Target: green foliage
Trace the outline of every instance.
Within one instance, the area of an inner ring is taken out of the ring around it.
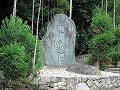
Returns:
[[[108,13],[107,15],[105,11],[101,11],[101,9],[97,7],[93,12],[93,16],[92,20],[91,27],[94,33],[99,33],[108,31],[112,31],[113,29],[113,20],[112,19],[109,15]]]
[[[89,45],[91,55],[92,54],[90,58],[91,61],[88,62],[92,63],[93,61],[93,63],[97,61],[98,59],[100,62],[100,68],[101,70],[105,70],[107,67],[112,61],[112,60],[109,56],[108,54],[112,51],[113,51],[113,45],[112,47],[114,40],[115,42],[116,38],[114,34],[110,31],[108,32],[96,35],[90,42]]]
[[[120,26],[119,24],[116,28],[115,32],[114,30],[113,32],[116,37],[116,43],[119,43],[120,41],[120,37],[119,39],[120,35]]]
[[[14,17],[12,15],[9,20],[7,17],[6,19],[2,21],[2,23],[0,31],[0,45],[1,45],[0,47],[3,47],[7,45],[10,45],[15,42],[20,44],[21,47],[24,47],[24,50],[22,50],[26,53],[24,53],[26,58],[24,62],[22,63],[27,62],[27,67],[29,70],[28,73],[29,75],[32,71],[32,63],[34,54],[35,42],[35,38],[30,31],[31,29],[27,24],[27,22],[23,22],[23,20],[18,17],[15,17],[15,21],[14,23],[14,19],[13,21]],[[40,60],[41,53],[42,47],[41,43],[38,39],[38,45],[37,50],[36,61]],[[3,59],[7,57],[5,56],[4,56]],[[24,66],[26,67],[24,64],[23,65],[23,69],[24,67]],[[20,52],[18,51],[17,50],[16,48],[16,51],[17,52]],[[15,58],[19,60],[19,56],[18,58]],[[15,50],[14,47],[13,50]],[[22,77],[22,76],[23,75],[19,76]],[[16,43],[15,45],[17,46]],[[41,62],[43,61],[38,61]],[[40,64],[39,66],[41,67]],[[21,53],[23,53],[22,51]],[[12,79],[11,77],[10,79]],[[18,46],[19,48],[19,45]]]
[[[92,52],[96,51],[97,53],[97,51],[104,54],[105,52],[106,54],[108,50],[108,53],[110,49],[111,51],[110,47],[111,47],[113,43],[116,39],[115,35],[111,32],[110,31],[108,32],[96,35],[91,41],[89,45],[90,49],[92,49]]]
[[[69,8],[69,4],[68,0],[56,0],[58,5],[64,9],[62,10],[68,10]]]
[[[40,40],[38,40],[37,51],[36,59],[37,57],[35,68],[36,71],[41,69],[44,63],[43,60],[44,62],[43,57],[43,50],[42,41]]]
[[[115,0],[116,5],[115,6],[115,15],[116,13],[115,18],[115,20],[116,22],[115,21],[116,25],[120,24],[120,7],[119,9],[120,4],[120,0]],[[108,0],[108,12],[113,18],[113,14],[114,4],[114,0]]]
[[[18,17],[15,18],[15,24],[13,18],[11,15],[10,19],[6,18],[4,18],[6,19],[2,21],[2,23],[0,31],[0,44],[3,46],[7,45],[5,44],[10,44],[14,42],[15,42],[19,43],[25,47],[26,54],[28,59],[28,63],[29,61],[32,65],[32,60],[34,51],[35,39],[35,37],[31,34],[30,29],[30,28],[27,24],[27,22],[23,22],[23,20]]]
[[[0,70],[2,70],[4,74],[4,75],[7,79],[14,80],[18,80],[22,78],[24,78],[30,74],[30,68],[28,67],[29,65],[28,66],[29,62],[28,64],[27,59],[24,46],[19,45],[21,44],[15,43],[13,44],[7,45],[0,48]]]
[[[104,70],[103,71],[109,68],[108,65],[110,65],[112,61],[112,60],[111,56],[110,58],[108,54],[104,55],[103,55],[101,60],[100,61],[100,70]]]
[[[114,51],[116,52],[112,52],[111,51],[110,56],[112,59],[112,63],[116,68],[117,66],[117,62],[120,61],[120,51]]]

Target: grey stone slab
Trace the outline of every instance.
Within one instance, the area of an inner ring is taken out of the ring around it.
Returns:
[[[59,14],[55,15],[53,19],[49,23],[47,29],[47,31],[42,40],[43,41],[44,53],[45,64],[48,66],[64,67],[69,66],[75,63],[75,52],[74,54],[75,48],[76,32],[76,27],[72,19],[71,19],[64,14]]]

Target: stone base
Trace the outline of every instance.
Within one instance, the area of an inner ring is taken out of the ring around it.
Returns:
[[[48,90],[111,90],[113,88],[120,87],[120,74],[113,73],[107,72],[102,72],[101,70],[101,75],[97,76],[99,75],[87,75],[79,74],[68,72],[64,69],[66,68],[57,68],[53,69],[55,68],[51,68],[47,69],[45,68],[41,70],[40,69],[40,74],[35,78],[31,81],[29,82],[32,84],[37,84],[41,86],[40,88],[43,90],[46,88]]]

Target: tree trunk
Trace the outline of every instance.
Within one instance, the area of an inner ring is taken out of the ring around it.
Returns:
[[[49,1],[48,4],[48,23],[49,21],[49,15],[50,11],[49,6]]]
[[[72,0],[70,0],[70,18],[72,18]]]
[[[41,5],[41,0],[40,0],[39,7],[38,15],[37,22],[36,35],[36,41],[35,45],[34,54],[33,66],[33,70],[35,70],[35,66],[36,56],[37,44],[38,38],[38,34],[39,22],[40,13]]]
[[[33,0],[33,4],[32,13],[32,33],[33,35],[33,30],[34,24],[33,26],[34,20],[34,0]]]
[[[107,0],[106,1],[106,15],[107,13]]]
[[[13,19],[15,25],[15,21],[16,13],[16,8],[17,0],[14,0],[13,12]]]
[[[13,16],[16,16],[16,8],[17,0],[14,0],[13,12]]]
[[[43,26],[43,21],[44,23],[43,18],[43,0],[42,1],[42,6],[41,4],[42,10],[42,28]]]
[[[103,0],[101,0],[101,10],[103,10]]]
[[[100,61],[98,59],[94,64],[94,65],[98,70],[100,67]]]
[[[113,25],[114,23],[113,27],[114,25],[114,31],[115,29],[115,16],[116,8],[115,10],[116,6],[115,0],[114,1],[114,5],[113,16]]]

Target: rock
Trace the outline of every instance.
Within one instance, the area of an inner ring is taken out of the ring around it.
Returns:
[[[94,83],[92,80],[88,80],[87,83],[88,86],[90,87],[95,84]]]
[[[54,16],[53,20],[49,22],[47,29],[47,31],[42,40],[43,41],[44,53],[45,64],[48,66],[64,67],[69,66],[75,63],[75,53],[74,55],[75,48],[76,32],[76,27],[72,19],[71,19],[64,14],[58,14]]]
[[[50,77],[41,77],[41,82],[50,82]]]
[[[58,86],[62,86],[66,85],[66,82],[58,82]]]
[[[101,74],[100,69],[99,71],[96,67],[88,65],[81,63],[82,64],[78,63],[80,64],[77,63],[73,65],[68,67],[66,70],[72,72],[78,73],[79,74],[92,75],[100,75]]]
[[[58,86],[59,90],[67,90],[66,86]]]
[[[0,79],[4,79],[3,73],[4,72],[0,71]]]
[[[90,90],[88,86],[87,87],[86,83],[79,83],[76,85],[76,89],[74,90]]]
[[[36,77],[29,82],[31,84],[37,84],[38,86],[40,78],[41,77]]]

